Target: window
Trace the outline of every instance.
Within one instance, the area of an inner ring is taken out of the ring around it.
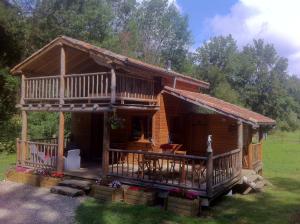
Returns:
[[[143,140],[147,139],[148,141],[151,137],[152,138],[152,122],[151,116],[136,116],[132,117],[132,127],[131,136],[133,140]]]

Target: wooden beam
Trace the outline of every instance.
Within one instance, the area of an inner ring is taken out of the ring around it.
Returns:
[[[60,98],[59,100],[60,104],[64,104],[64,87],[65,89],[64,82],[64,77],[66,73],[66,66],[65,49],[63,45],[61,46],[60,57],[60,92],[59,96],[60,94]]]
[[[177,82],[177,77],[174,77],[173,83],[173,87],[175,90]]]
[[[211,145],[212,142],[211,135],[208,136],[207,147],[207,162],[206,167],[207,171],[206,176],[206,190],[208,197],[212,197],[213,193],[213,151]]]
[[[64,168],[64,161],[63,157],[64,151],[64,124],[65,120],[64,118],[64,114],[63,112],[59,112],[59,123],[58,140],[58,157],[57,170],[58,172],[62,172]]]
[[[22,72],[21,79],[21,93],[20,104],[22,105],[26,102],[24,101],[25,95],[25,87],[26,89],[25,84],[25,76]]]
[[[240,149],[239,159],[240,165],[240,169],[242,169],[243,152],[243,122],[240,120],[238,120],[237,123],[237,143],[238,149]]]
[[[115,70],[113,67],[111,70],[111,103],[112,105],[115,104],[116,100],[116,75]]]
[[[26,145],[27,138],[28,124],[27,115],[27,111],[23,111],[21,112],[22,118],[22,125],[21,138],[22,142],[21,146],[22,156],[22,165],[25,165],[25,161],[27,157],[27,143]]]
[[[109,162],[109,157],[110,139],[110,133],[109,118],[109,114],[108,112],[104,112],[103,119],[103,141],[102,158],[102,171],[104,176],[106,176],[108,174]]]

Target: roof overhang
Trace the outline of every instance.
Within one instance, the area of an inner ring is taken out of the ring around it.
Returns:
[[[141,69],[153,74],[154,73],[161,76],[170,77],[174,77],[179,81],[194,85],[203,88],[208,89],[210,84],[207,82],[200,80],[172,71],[153,65],[131,58],[127,57],[93,45],[85,42],[68,37],[64,36],[60,36],[49,43],[39,50],[34,53],[23,61],[11,69],[11,73],[15,75],[21,74],[24,68],[32,62],[43,55],[47,54],[49,51],[55,47],[65,45],[71,47],[89,54],[91,58],[97,62],[101,62],[101,65],[105,64],[109,67],[113,64],[125,68],[136,68]]]
[[[182,90],[174,89],[170,87],[165,87],[163,92],[188,102],[206,109],[233,119],[241,121],[250,125],[254,128],[257,128],[263,126],[275,126],[276,122],[269,118],[257,113],[230,103],[224,101],[201,93],[196,93]],[[256,117],[255,119],[251,117],[251,115]],[[214,103],[211,102],[213,99]],[[224,105],[224,107],[221,106]]]

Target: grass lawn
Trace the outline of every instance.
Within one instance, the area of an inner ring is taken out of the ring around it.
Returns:
[[[235,195],[231,197],[224,197],[206,213],[206,217],[194,218],[181,217],[161,210],[159,208],[139,206],[131,206],[119,203],[105,205],[97,203],[95,200],[89,200],[83,203],[77,210],[76,221],[81,224],[87,223],[118,224],[116,223],[128,224],[173,223],[182,223],[186,224],[193,223],[220,224],[226,224],[230,223],[239,224],[256,224],[260,223],[281,224],[300,224],[300,132],[294,133],[277,133],[270,136],[264,144],[264,176],[274,185],[267,188],[265,192],[256,194],[246,195],[248,196]]]
[[[4,177],[5,171],[11,166],[15,165],[16,163],[16,154],[8,154],[8,155],[3,153],[1,154],[0,152],[0,179],[1,181]]]

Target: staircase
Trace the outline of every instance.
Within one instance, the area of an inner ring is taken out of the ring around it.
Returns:
[[[52,193],[64,195],[72,197],[75,197],[85,195],[90,191],[92,183],[90,181],[73,179],[67,179],[58,183],[58,185],[51,188],[50,191]]]
[[[242,192],[243,194],[247,194],[251,192],[252,191],[258,192],[262,191],[265,185],[267,185],[267,183],[264,179],[263,177],[258,174],[253,170],[245,169],[243,169],[242,172],[242,182],[243,190]]]

